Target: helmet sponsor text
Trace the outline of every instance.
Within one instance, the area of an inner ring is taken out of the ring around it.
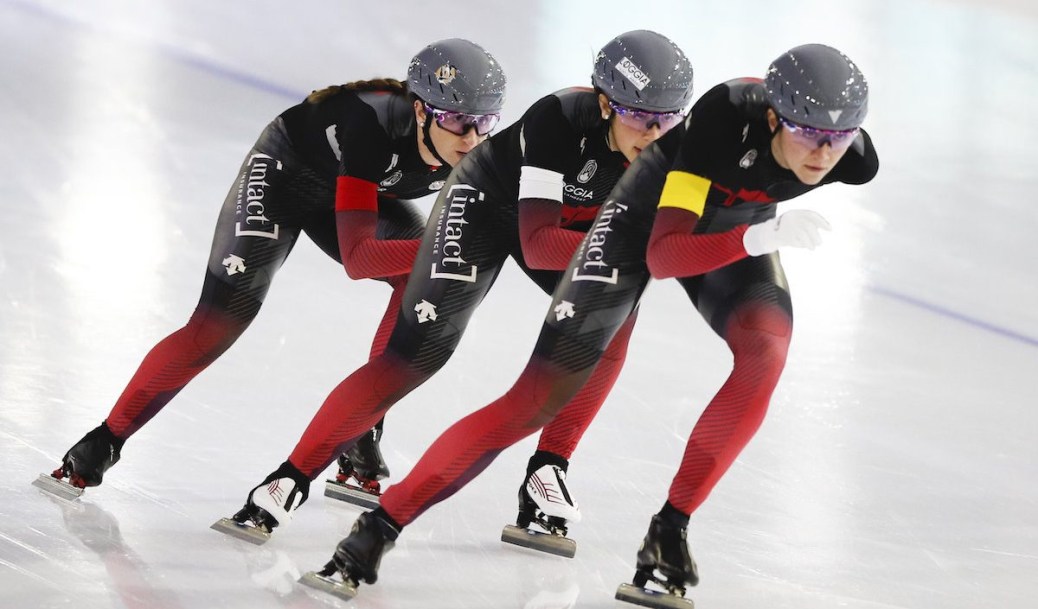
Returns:
[[[651,81],[648,75],[628,58],[624,56],[615,66],[618,72],[630,81],[639,91],[644,89]]]

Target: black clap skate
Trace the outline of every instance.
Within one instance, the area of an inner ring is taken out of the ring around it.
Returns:
[[[642,543],[637,556],[637,568],[632,584],[623,584],[618,587],[615,598],[638,605],[660,609],[693,609],[694,605],[690,599],[684,598],[686,587],[698,585],[699,578],[696,564],[692,558],[688,547],[686,529],[672,525],[658,515],[653,516],[648,532]],[[650,580],[665,590],[660,591],[644,587]]]
[[[354,524],[349,535],[339,543],[332,558],[321,571],[308,572],[299,579],[299,583],[328,593],[348,601],[356,596],[358,587],[361,582],[372,584],[376,583],[382,557],[394,546],[399,533],[398,529],[372,512],[366,512],[360,516]]]
[[[70,500],[78,498],[86,487],[99,486],[106,471],[119,461],[125,440],[115,436],[104,421],[100,426],[90,431],[64,455],[61,466],[49,474],[42,474],[32,484],[59,497]],[[63,481],[67,476],[68,482]]]
[[[268,541],[274,528],[290,521],[294,512],[308,497],[310,480],[287,460],[260,484],[251,490],[243,507],[230,518],[222,518],[211,525],[210,529],[259,545]]]
[[[508,543],[568,558],[575,557],[576,542],[567,537],[567,522],[580,522],[581,514],[566,485],[566,473],[565,468],[549,463],[530,473],[519,490],[519,509],[515,527],[507,524],[502,531],[501,541]],[[533,529],[532,524],[545,532]]]
[[[388,477],[390,473],[379,446],[382,435],[382,428],[380,424],[361,436],[349,450],[338,457],[339,470],[334,480],[326,479],[325,496],[370,509],[379,507],[381,491],[380,481]]]

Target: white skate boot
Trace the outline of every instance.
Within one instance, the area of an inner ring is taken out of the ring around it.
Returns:
[[[516,526],[507,525],[502,532],[502,541],[566,557],[574,557],[576,549],[575,541],[567,538],[567,523],[579,522],[582,518],[577,503],[573,500],[566,483],[566,471],[557,465],[549,464],[541,467],[529,475],[519,492],[519,511]],[[530,524],[535,524],[547,533],[542,533],[530,528]]]
[[[553,465],[545,465],[530,475],[527,479],[520,497],[520,511],[534,512],[533,519],[547,518],[563,521],[558,523],[564,529],[565,522],[580,522],[581,516],[578,506],[570,494],[566,482],[566,472],[560,467]]]
[[[222,518],[209,527],[215,530],[260,545],[269,540],[272,530],[279,525],[290,522],[296,509],[305,502],[308,497],[310,480],[287,460],[259,485],[252,489],[243,508],[230,518]]]

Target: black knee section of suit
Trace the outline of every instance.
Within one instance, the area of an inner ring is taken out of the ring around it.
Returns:
[[[527,477],[545,465],[553,465],[558,467],[564,471],[568,471],[568,459],[549,451],[537,450],[531,457],[528,463],[527,472]]]

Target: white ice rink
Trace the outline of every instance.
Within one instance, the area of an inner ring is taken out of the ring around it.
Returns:
[[[695,65],[697,96],[722,79],[759,75],[782,50],[806,42],[832,43],[857,61],[871,82],[869,129],[882,159],[879,177],[863,188],[832,186],[794,202],[822,212],[835,227],[820,250],[783,253],[793,292],[797,326],[789,362],[763,427],[690,524],[689,537],[703,582],[689,593],[699,609],[1027,609],[1038,606],[1038,305],[1038,9],[1022,0],[980,4],[949,0],[523,1],[418,1],[0,0],[0,608],[169,609],[349,606],[361,609],[620,609],[613,591],[633,575],[635,553],[651,516],[662,504],[692,424],[727,374],[731,358],[673,282],[656,282],[647,293],[625,372],[573,459],[569,478],[585,519],[570,530],[580,547],[572,560],[502,545],[499,530],[515,518],[515,496],[534,438],[506,451],[481,477],[411,525],[384,561],[379,580],[350,604],[314,599],[293,582],[300,573],[322,566],[360,511],[321,497],[320,483],[292,523],[261,548],[212,532],[208,524],[240,507],[248,490],[285,459],[329,389],[363,362],[389,290],[374,281],[352,281],[304,237],[277,277],[262,313],[238,343],[130,440],[102,486],[71,503],[49,497],[29,484],[105,416],[148,348],[186,321],[197,300],[218,209],[246,151],[269,120],[316,87],[380,75],[403,77],[409,57],[431,40],[460,35],[482,43],[500,60],[510,79],[505,125],[542,94],[588,82],[593,53],[614,35],[635,28],[657,29],[683,46]],[[506,390],[526,361],[549,301],[511,263],[475,317],[451,363],[389,413],[383,449],[398,480],[443,428]]]

